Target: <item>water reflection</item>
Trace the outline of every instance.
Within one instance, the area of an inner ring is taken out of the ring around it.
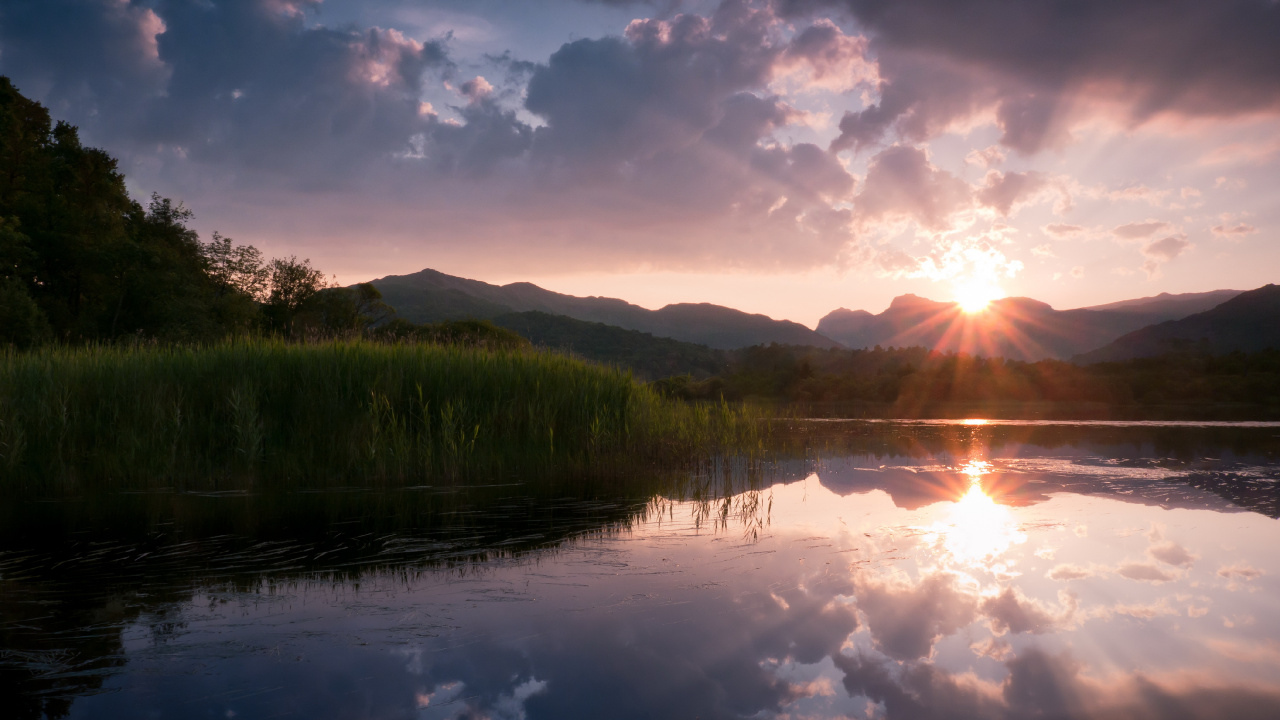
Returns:
[[[0,680],[10,716],[27,717],[594,718],[702,717],[707,718],[1260,718],[1280,715],[1280,524],[1188,481],[1185,464],[1109,434],[1048,446],[990,424],[952,436],[817,438],[778,465],[760,488],[738,466],[709,468],[702,483],[683,488],[609,485],[536,495],[518,487],[463,499],[452,493],[366,494],[207,499],[213,506],[147,499],[140,508],[9,506],[0,535]],[[1201,438],[1195,472],[1213,477],[1226,462],[1261,488],[1277,479],[1267,440],[1241,453]]]
[[[1016,543],[1025,542],[1027,536],[1020,532],[1012,512],[989,496],[983,486],[983,477],[992,471],[991,463],[980,460],[971,460],[959,469],[969,480],[969,486],[962,496],[948,509],[946,520],[933,525],[931,530],[939,539],[950,561],[962,565],[988,564]]]

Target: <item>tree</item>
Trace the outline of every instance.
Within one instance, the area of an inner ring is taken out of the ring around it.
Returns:
[[[261,251],[251,245],[233,245],[233,240],[215,231],[210,242],[202,245],[201,252],[207,264],[207,271],[222,293],[239,292],[258,302],[265,302],[268,298],[272,279],[271,270],[264,261]]]
[[[272,328],[287,334],[294,333],[294,319],[302,305],[314,295],[327,287],[323,273],[310,265],[310,259],[298,260],[294,255],[286,259],[282,258],[273,259],[268,266],[269,276],[269,293],[264,311]]]
[[[15,278],[0,278],[0,346],[13,345],[23,350],[44,340],[49,334],[49,325],[42,312],[28,293],[25,285]]]
[[[351,287],[334,287],[323,289],[304,302],[297,315],[296,322],[305,331],[336,335],[364,334],[389,320],[395,313],[394,309],[385,303],[379,290],[370,283],[361,283]]]
[[[0,219],[0,274],[20,282],[58,337],[71,341],[104,339],[133,334],[179,339],[205,337],[222,331],[212,307],[214,286],[207,273],[196,233],[186,226],[192,215],[184,205],[154,195],[146,209],[130,198],[114,158],[103,151],[82,145],[75,127],[63,122],[54,123],[43,106],[21,95],[7,78],[0,77]]]

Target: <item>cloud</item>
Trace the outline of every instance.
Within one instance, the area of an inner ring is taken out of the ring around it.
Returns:
[[[477,45],[448,34],[448,23],[409,23],[400,8],[376,16],[395,27],[367,26],[314,0],[12,0],[0,8],[4,72],[119,158],[133,188],[182,197],[199,210],[201,231],[220,227],[255,242],[331,243],[333,255],[359,256],[362,272],[402,263],[480,256],[487,271],[504,271],[747,268],[776,271],[870,262],[933,273],[909,253],[876,248],[873,236],[914,223],[917,234],[952,232],[1060,194],[1062,215],[1072,194],[1162,204],[1177,197],[1141,184],[1094,196],[1065,178],[1022,167],[1004,170],[1007,158],[1069,143],[1081,113],[1102,114],[1132,129],[1156,115],[1227,117],[1276,111],[1271,43],[1259,42],[1278,12],[1227,0],[1213,10],[1191,5],[1176,24],[1147,0],[1113,3],[1086,0],[1070,11],[1035,5],[1007,12],[994,0],[980,0],[962,14],[938,0],[727,0],[715,4],[606,2],[648,15],[601,37],[594,26],[566,28],[567,42],[548,55],[517,59],[495,31],[475,58],[458,54]],[[1000,132],[995,145],[989,132],[964,162],[989,173],[973,186],[924,148],[938,134],[994,124]],[[1179,47],[1208,52],[1233,38],[1218,62],[1193,62]],[[1224,33],[1187,40],[1177,28],[1191,20]],[[1242,237],[1251,226],[1224,220],[1213,231],[1217,237]],[[1054,224],[1044,230],[1055,238],[1086,234],[1082,225]],[[1006,239],[989,241],[1010,268],[1017,263]],[[840,127],[834,139],[811,119],[834,115]],[[543,29],[529,27],[535,46],[553,48]],[[935,237],[933,254],[951,252],[953,242]],[[1146,269],[1153,276],[1165,260],[1148,253]],[[506,10],[477,10],[499,26]],[[845,166],[836,152],[866,152]],[[1167,227],[1137,239],[1171,234]]]
[[[1196,720],[1225,717],[1258,719],[1271,717],[1280,698],[1274,691],[1205,678],[1189,683],[1184,677],[1163,683],[1143,674],[1116,674],[1096,679],[1086,674],[1086,667],[1068,652],[1052,653],[1037,647],[1029,647],[1003,662],[1007,674],[1001,683],[982,682],[971,673],[950,673],[928,663],[909,663],[902,666],[865,654],[834,656],[836,666],[845,673],[844,684],[851,696],[861,696],[884,706],[885,716],[893,720],[925,720],[995,718],[1053,718],[1057,720],[1118,720],[1122,718],[1176,717]]]
[[[910,220],[925,228],[934,230],[947,228],[954,214],[969,207],[972,197],[972,191],[968,184],[949,173],[933,166],[924,150],[908,146],[896,145],[878,153],[871,159],[862,190],[854,200],[860,218],[866,221]]]
[[[778,67],[780,71],[800,74],[799,81],[802,88],[822,88],[838,92],[848,91],[875,80],[875,65],[867,58],[867,41],[865,37],[845,34],[836,24],[826,19],[822,19],[797,33],[785,49]]]
[[[961,591],[954,576],[939,573],[926,576],[914,585],[901,578],[876,578],[866,575],[856,576],[854,586],[858,609],[867,617],[867,625],[877,649],[896,660],[911,660],[930,656],[936,639],[955,632],[977,618],[977,601],[971,594]]]
[[[1213,227],[1211,231],[1215,236],[1232,239],[1237,239],[1246,235],[1257,233],[1258,229],[1252,225],[1244,223],[1238,223],[1234,225],[1221,224]]]
[[[1165,237],[1161,239],[1148,241],[1142,248],[1142,254],[1147,258],[1141,267],[1147,274],[1149,279],[1158,276],[1160,266],[1175,259],[1193,246],[1184,235],[1178,234]]]
[[[1220,567],[1216,575],[1231,580],[1241,580],[1250,581],[1262,576],[1264,572],[1243,563],[1238,563],[1232,565]]]
[[[1161,221],[1148,221],[1139,223],[1130,223],[1116,227],[1112,232],[1118,237],[1124,239],[1137,239],[1146,238],[1161,230],[1171,227],[1169,223]]]
[[[979,609],[991,619],[992,631],[998,634],[1011,633],[1025,633],[1040,634],[1056,629],[1059,624],[1059,619],[1045,609],[1037,602],[1026,597],[1014,587],[1006,587],[999,595],[985,599]]]
[[[843,685],[852,697],[867,697],[873,703],[883,704],[888,718],[914,720],[962,720],[1001,717],[1004,709],[998,686],[993,687],[970,676],[956,676],[927,663],[911,663],[899,670],[891,664],[863,654],[853,656],[838,654],[833,657],[837,668],[844,672]]]
[[[1151,258],[1165,262],[1173,260],[1192,246],[1185,235],[1172,235],[1158,240],[1154,240],[1145,244],[1142,249],[1143,254]]]
[[[1061,581],[1065,581],[1093,577],[1096,573],[1093,569],[1071,564],[1061,564],[1051,569],[1045,576],[1051,579]]]
[[[1049,224],[1042,228],[1045,233],[1053,236],[1059,238],[1071,237],[1082,234],[1085,230],[1082,226],[1066,224]]]
[[[58,117],[95,115],[114,122],[135,118],[145,103],[163,91],[172,71],[160,57],[157,38],[168,30],[166,21],[152,8],[133,3],[110,0],[13,0],[0,7],[0,38],[4,74],[13,78],[31,94],[40,94]]]
[[[1145,582],[1158,583],[1156,584],[1172,581],[1178,576],[1165,570],[1154,564],[1149,563],[1127,562],[1116,568],[1117,574],[1128,579]]]
[[[735,597],[715,592],[689,594],[674,615],[688,621],[652,623],[647,613],[589,612],[568,624],[548,618],[522,626],[529,634],[514,647],[500,639],[509,634],[499,626],[439,658],[427,652],[421,655],[420,681],[429,689],[460,683],[459,717],[520,717],[497,712],[531,682],[542,688],[535,694],[525,692],[524,709],[529,718],[678,717],[729,718],[776,715],[787,702],[825,691],[821,685],[791,682],[779,668],[790,663],[809,665],[836,654],[857,625],[853,608],[833,598],[848,587],[824,583],[821,593],[794,588],[775,594],[748,591]]]
[[[304,184],[341,185],[350,172],[373,165],[407,147],[407,139],[429,122],[419,111],[419,91],[428,70],[447,73],[453,68],[441,41],[419,42],[395,30],[312,27],[305,25],[300,4],[290,4],[297,14],[274,12],[259,2],[212,4],[168,3],[159,6],[169,30],[159,37],[160,56],[173,72],[164,97],[152,104],[146,124],[130,130],[139,143],[159,138],[184,150],[191,161],[232,171],[255,170],[288,177]]]
[[[404,244],[454,248],[470,244],[526,246],[534,237],[558,269],[584,264],[702,267],[709,261],[737,265],[811,267],[853,257],[853,177],[835,156],[814,144],[778,139],[782,131],[805,116],[770,89],[780,77],[842,90],[874,69],[865,58],[866,40],[824,20],[784,27],[768,5],[726,0],[708,15],[663,11],[660,18],[634,20],[621,35],[567,42],[541,63],[486,55],[497,71],[458,82],[449,37],[415,38],[397,29],[323,24],[311,0],[226,0],[202,3],[161,0],[148,9],[124,2],[37,3],[19,0],[0,9],[0,37],[5,70],[30,79],[24,86],[86,127],[85,139],[109,145],[133,180],[172,194],[198,193],[202,209],[221,204],[242,229],[272,208],[261,224],[305,235],[395,236]],[[314,194],[342,190],[344,201],[316,206]]]
[[[993,167],[1002,163],[1006,160],[1007,156],[1005,152],[997,146],[991,146],[982,150],[974,150],[969,152],[965,158],[965,162],[983,167]]]
[[[1154,544],[1148,548],[1148,554],[1155,559],[1167,564],[1180,567],[1190,567],[1197,557],[1176,542],[1168,541],[1162,543]]]
[[[1015,206],[1032,202],[1041,191],[1049,186],[1048,178],[1042,173],[1033,171],[1022,173],[1014,172],[1002,173],[993,170],[986,177],[983,185],[977,192],[977,199],[982,205],[995,209],[1003,216],[1009,216],[1015,212]]]
[[[882,82],[879,102],[865,110],[844,115],[838,149],[868,147],[889,133],[920,142],[971,115],[993,113],[1002,132],[1001,145],[1029,154],[1067,141],[1078,105],[1105,103],[1128,125],[1137,125],[1164,113],[1181,117],[1229,117],[1280,111],[1280,58],[1274,40],[1280,33],[1280,6],[1248,0],[1224,0],[1220,2],[1137,0],[1082,0],[1067,7],[1052,4],[1010,5],[999,0],[966,3],[962,11],[946,0],[911,0],[889,3],[872,0],[782,3],[783,11],[800,16],[822,5],[843,7],[871,37],[870,51],[878,58]],[[1188,61],[1188,47],[1214,62]]]

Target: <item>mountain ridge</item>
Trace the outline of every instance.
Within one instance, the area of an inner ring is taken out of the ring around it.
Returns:
[[[1097,349],[1130,332],[1162,322],[1179,319],[1211,308],[1239,295],[1241,291],[1218,290],[1203,293],[1169,294],[1071,310],[1056,310],[1046,303],[1031,298],[1011,297],[993,301],[983,313],[965,314],[957,303],[934,301],[911,294],[896,296],[885,311],[878,314],[842,308],[828,314],[818,323],[817,331],[851,348],[923,345],[936,350],[962,352],[983,356],[1000,356],[1017,360],[1066,359]]]
[[[1072,357],[1073,362],[1090,363],[1125,360],[1184,350],[1203,351],[1215,354],[1224,354],[1237,351],[1253,352],[1280,347],[1280,286],[1269,284],[1260,288],[1243,292],[1211,309],[1182,318],[1151,325],[1126,334],[1103,347]]]
[[[500,286],[425,269],[408,275],[390,276],[371,281],[401,316],[414,322],[435,322],[470,318],[491,319],[507,314],[535,311],[614,326],[718,349],[730,349],[772,343],[831,348],[842,347],[839,343],[801,324],[708,303],[674,303],[657,310],[650,310],[620,299],[596,296],[582,297],[557,293],[528,282],[521,282]]]

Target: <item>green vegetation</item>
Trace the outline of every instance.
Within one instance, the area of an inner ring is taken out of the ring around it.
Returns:
[[[694,400],[758,400],[790,405],[797,414],[916,418],[980,416],[1001,417],[1196,417],[1251,418],[1280,416],[1280,350],[1215,356],[1189,353],[1084,366],[1049,360],[1031,363],[936,352],[924,348],[836,350],[773,345],[750,348],[734,353],[727,373],[698,381],[683,375],[654,383],[655,389],[668,396]]]
[[[644,379],[654,379],[683,374],[704,378],[723,371],[727,366],[727,352],[702,345],[654,336],[648,333],[536,311],[499,315],[492,320],[495,324],[519,334],[538,346],[564,351],[594,362],[628,368]]]
[[[721,449],[752,449],[760,445],[756,422],[726,405],[671,403],[631,379],[628,374],[549,353],[417,344],[377,344],[365,341],[329,341],[312,344],[246,339],[202,347],[157,346],[56,348],[0,354],[0,471],[6,489],[57,490],[171,487],[208,490],[242,488],[261,483],[305,487],[418,483],[449,479],[610,472],[659,460],[680,462]]]
[[[260,251],[215,233],[207,243],[187,226],[194,214],[182,204],[153,195],[145,208],[130,198],[115,160],[102,150],[82,146],[75,126],[53,121],[45,107],[21,95],[6,78],[0,77],[0,258],[0,346],[31,347],[51,341],[74,344],[128,338],[202,343],[235,334],[262,332],[294,337],[359,333],[391,315],[374,287],[332,288],[322,272],[296,257],[267,260]]]

